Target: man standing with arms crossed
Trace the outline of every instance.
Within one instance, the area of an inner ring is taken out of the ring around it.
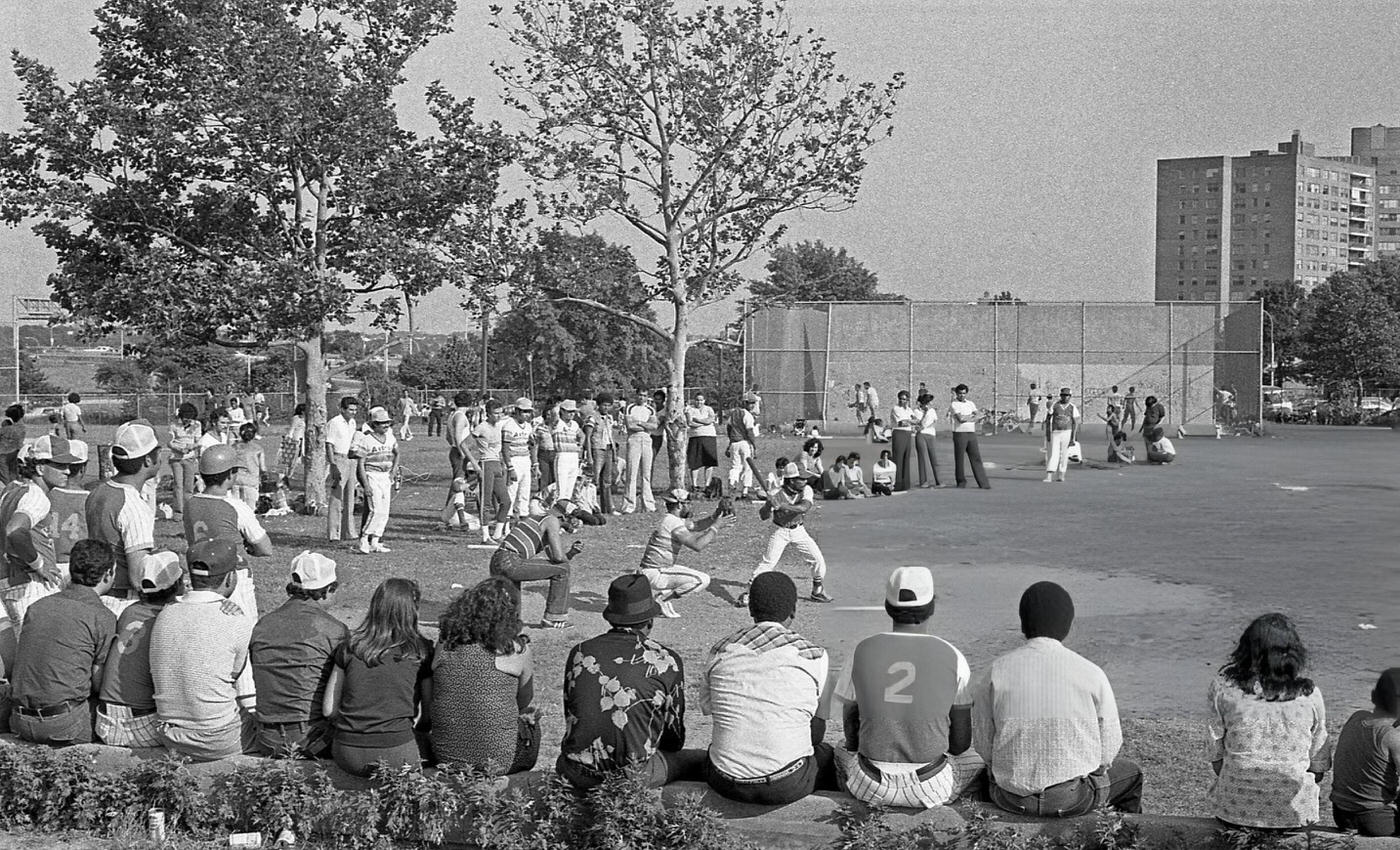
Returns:
[[[359,400],[351,395],[341,398],[339,414],[327,421],[325,431],[325,446],[329,471],[327,483],[328,501],[328,537],[329,541],[356,540],[359,535],[354,526],[354,498],[356,482],[355,464],[349,457],[350,444],[357,429],[355,417],[359,408]]]
[[[636,401],[627,407],[623,420],[627,436],[626,477],[626,490],[623,501],[622,514],[630,514],[636,512],[640,487],[642,507],[649,512],[654,512],[656,508],[652,487],[652,478],[654,455],[652,437],[659,429],[658,411],[651,405],[647,390],[638,388],[635,395]]]
[[[953,388],[954,399],[950,404],[948,417],[953,423],[953,435],[956,487],[966,488],[965,464],[969,465],[979,488],[990,489],[982,462],[977,437],[978,408],[967,397],[969,387],[965,384],[960,384]]]
[[[596,395],[596,412],[589,416],[583,427],[585,444],[588,450],[598,495],[598,506],[601,513],[617,515],[612,503],[616,450],[614,435],[615,420],[613,414],[614,401],[611,394],[605,392]]]
[[[578,403],[572,399],[564,399],[558,406],[558,421],[553,425],[552,432],[555,447],[554,476],[559,498],[573,499],[576,483],[578,479],[584,442],[582,427],[578,421]]]
[[[1080,415],[1078,409],[1071,401],[1071,391],[1067,386],[1060,389],[1060,399],[1051,406],[1046,419],[1045,429],[1048,445],[1045,482],[1049,484],[1053,480],[1064,482],[1069,458],[1069,447],[1075,441],[1080,423]]]

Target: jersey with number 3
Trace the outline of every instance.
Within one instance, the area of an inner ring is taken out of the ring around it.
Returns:
[[[951,708],[956,705],[971,705],[970,668],[961,652],[943,639],[932,635],[890,632],[867,637],[857,645],[839,681],[835,696],[846,702],[855,702],[859,709],[859,748],[862,755],[877,763],[923,765],[937,760],[947,753]]]
[[[78,490],[63,488],[53,488],[49,493],[51,508],[49,516],[49,530],[54,543],[58,563],[65,564],[69,562],[69,554],[76,543],[88,537],[85,511],[88,494],[87,490]]]

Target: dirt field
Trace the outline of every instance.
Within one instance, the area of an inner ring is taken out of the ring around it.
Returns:
[[[1078,617],[1067,644],[1103,666],[1114,684],[1129,740],[1125,751],[1143,761],[1150,775],[1146,806],[1155,812],[1199,812],[1209,774],[1201,756],[1206,684],[1252,616],[1271,610],[1285,611],[1299,623],[1334,728],[1366,701],[1377,670],[1395,663],[1395,531],[1400,509],[1400,436],[1385,429],[1278,428],[1270,438],[1179,439],[1176,465],[1073,470],[1064,484],[1042,484],[1037,440],[1019,435],[982,439],[984,458],[993,463],[991,491],[941,489],[879,499],[823,504],[813,525],[830,564],[828,585],[834,605],[800,604],[796,627],[828,647],[839,663],[859,638],[887,624],[880,607],[885,577],[894,566],[923,563],[934,570],[940,596],[933,629],[964,650],[975,672],[1020,640],[1015,602],[1026,585],[1046,577],[1063,583],[1075,597]],[[423,621],[431,623],[455,591],[485,576],[489,552],[437,527],[447,479],[444,442],[421,434],[403,447],[406,466],[432,475],[399,493],[385,540],[394,553],[369,557],[324,543],[325,518],[286,517],[267,520],[278,554],[254,566],[263,611],[281,603],[285,565],[298,550],[316,547],[338,559],[343,587],[333,607],[353,627],[377,581],[392,574],[414,578],[424,589]],[[636,562],[653,517],[614,517],[607,527],[581,531],[588,550],[576,561],[572,603],[574,628],[565,633],[533,631],[546,733],[541,765],[551,764],[562,729],[558,684],[568,646],[601,630],[607,582]],[[706,553],[682,561],[716,576],[709,594],[678,603],[683,619],[658,622],[655,636],[681,652],[693,682],[711,642],[747,621],[731,604],[761,554],[767,531],[752,508],[742,511],[743,519]],[[774,439],[759,445],[764,469],[779,454],[798,451],[796,439]],[[859,445],[867,469],[882,447],[832,439],[826,459]],[[537,620],[543,609],[543,584],[526,586],[526,620]],[[694,747],[708,742],[708,723],[693,710],[688,722]],[[159,543],[182,551],[177,522],[161,521]],[[790,554],[783,566],[806,592],[806,567]],[[951,444],[940,439],[940,471],[951,484]],[[1096,428],[1087,438],[1091,459],[1102,456]]]

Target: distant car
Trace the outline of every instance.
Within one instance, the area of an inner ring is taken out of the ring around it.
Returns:
[[[1263,391],[1264,410],[1263,412],[1264,418],[1282,423],[1291,421],[1294,415],[1294,403],[1278,388],[1265,387]]]
[[[1365,413],[1378,414],[1388,412],[1395,406],[1390,400],[1380,397],[1363,397],[1358,405],[1358,409]]]
[[[116,353],[115,347],[103,345],[104,346],[96,346],[84,349],[85,352],[90,353]]]

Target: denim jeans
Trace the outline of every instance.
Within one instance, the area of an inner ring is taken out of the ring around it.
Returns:
[[[1106,771],[1102,768],[1094,773],[1048,787],[1037,794],[1021,795],[1005,790],[995,783],[995,776],[990,787],[990,800],[1001,809],[1018,814],[1047,817],[1069,817],[1081,815],[1106,806],[1128,813],[1141,812],[1142,772],[1138,765],[1126,759],[1117,759]]]

